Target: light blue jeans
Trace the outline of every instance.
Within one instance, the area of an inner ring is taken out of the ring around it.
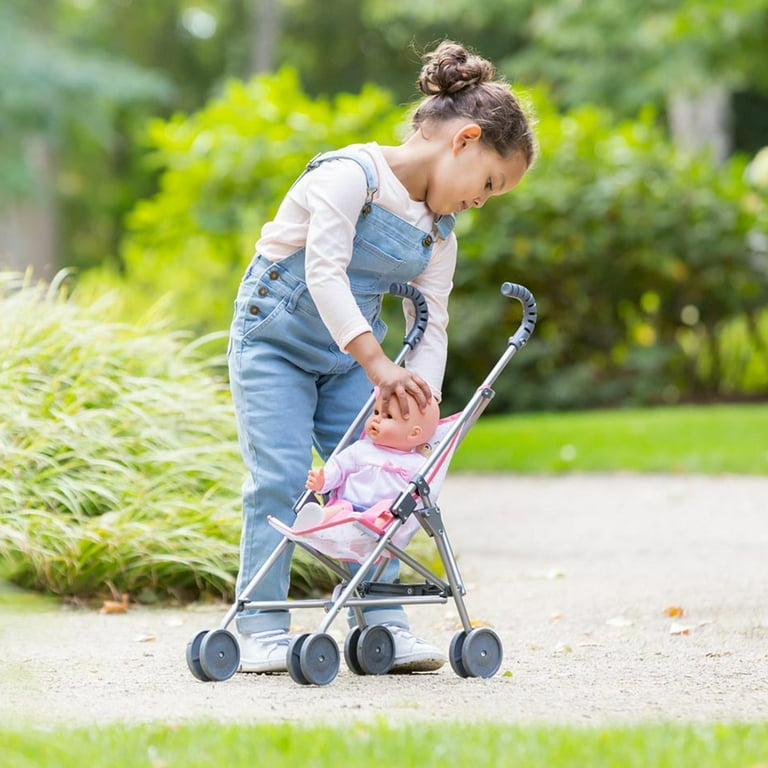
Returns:
[[[335,344],[319,316],[304,279],[304,254],[302,249],[275,264],[257,255],[247,270],[239,288],[231,330],[228,356],[230,380],[241,450],[249,474],[243,486],[243,519],[237,592],[239,596],[268,557],[274,552],[282,537],[266,520],[269,514],[289,525],[293,522],[292,506],[304,490],[314,444],[323,460],[331,454],[373,390],[362,368]],[[372,202],[377,183],[365,156],[330,153],[310,163],[310,167],[342,155],[358,162],[367,175],[369,198],[359,217],[348,275],[354,298],[380,341],[387,329],[379,318],[382,296],[392,282],[409,282],[427,266],[433,243],[432,233],[425,233]],[[258,601],[285,601],[289,588],[291,547],[248,597]],[[289,629],[290,617],[286,610],[241,612],[237,618],[238,631],[244,634],[273,629]],[[388,623],[409,626],[403,609],[398,606],[366,609],[366,622],[371,624]],[[394,559],[382,578],[394,581],[400,566]]]

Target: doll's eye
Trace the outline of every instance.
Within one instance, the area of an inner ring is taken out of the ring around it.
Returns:
[[[489,178],[486,183],[485,188],[492,192],[493,189],[493,182],[491,178]]]

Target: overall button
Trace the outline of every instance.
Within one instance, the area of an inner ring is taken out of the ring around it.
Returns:
[[[249,307],[249,311],[251,315],[258,315],[260,311],[260,308],[256,305],[252,305]]]
[[[269,272],[269,277],[271,280],[275,280],[279,278],[279,271],[275,269],[274,269]]]
[[[258,291],[258,295],[261,297],[264,297],[268,295],[268,290],[265,286],[261,286]]]
[[[422,243],[422,245],[426,248],[430,247],[433,243],[433,239],[431,235],[427,235],[423,238]]]

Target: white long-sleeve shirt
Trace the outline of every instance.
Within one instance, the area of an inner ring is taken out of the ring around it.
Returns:
[[[356,223],[368,195],[365,174],[357,162],[344,158],[327,161],[301,177],[284,198],[274,219],[263,226],[255,251],[269,260],[279,261],[304,246],[306,250],[305,272],[308,288],[321,316],[333,339],[344,352],[354,338],[371,329],[358,307],[352,295],[346,270],[351,258]],[[447,239],[436,239],[427,269],[410,282],[420,290],[428,304],[429,320],[423,339],[406,360],[407,367],[425,378],[439,401],[447,355],[448,298],[452,288],[457,250],[456,237],[452,232]],[[426,233],[433,231],[434,215],[425,204],[411,199],[406,189],[388,165],[377,143],[351,145],[347,149],[365,153],[373,165],[379,185],[373,201]],[[413,322],[411,302],[403,302],[408,326]]]

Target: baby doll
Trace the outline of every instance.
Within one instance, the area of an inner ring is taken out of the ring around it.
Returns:
[[[426,460],[425,445],[434,435],[440,416],[438,403],[432,397],[425,411],[420,410],[414,398],[409,395],[410,414],[407,419],[402,416],[397,398],[391,398],[386,408],[382,407],[381,397],[375,400],[372,413],[364,424],[365,438],[357,441],[330,458],[323,468],[309,470],[306,485],[308,489],[321,493],[335,491],[336,500],[324,507],[310,502],[299,511],[294,528],[305,528],[320,524],[341,512],[364,511],[385,500],[395,499]]]

